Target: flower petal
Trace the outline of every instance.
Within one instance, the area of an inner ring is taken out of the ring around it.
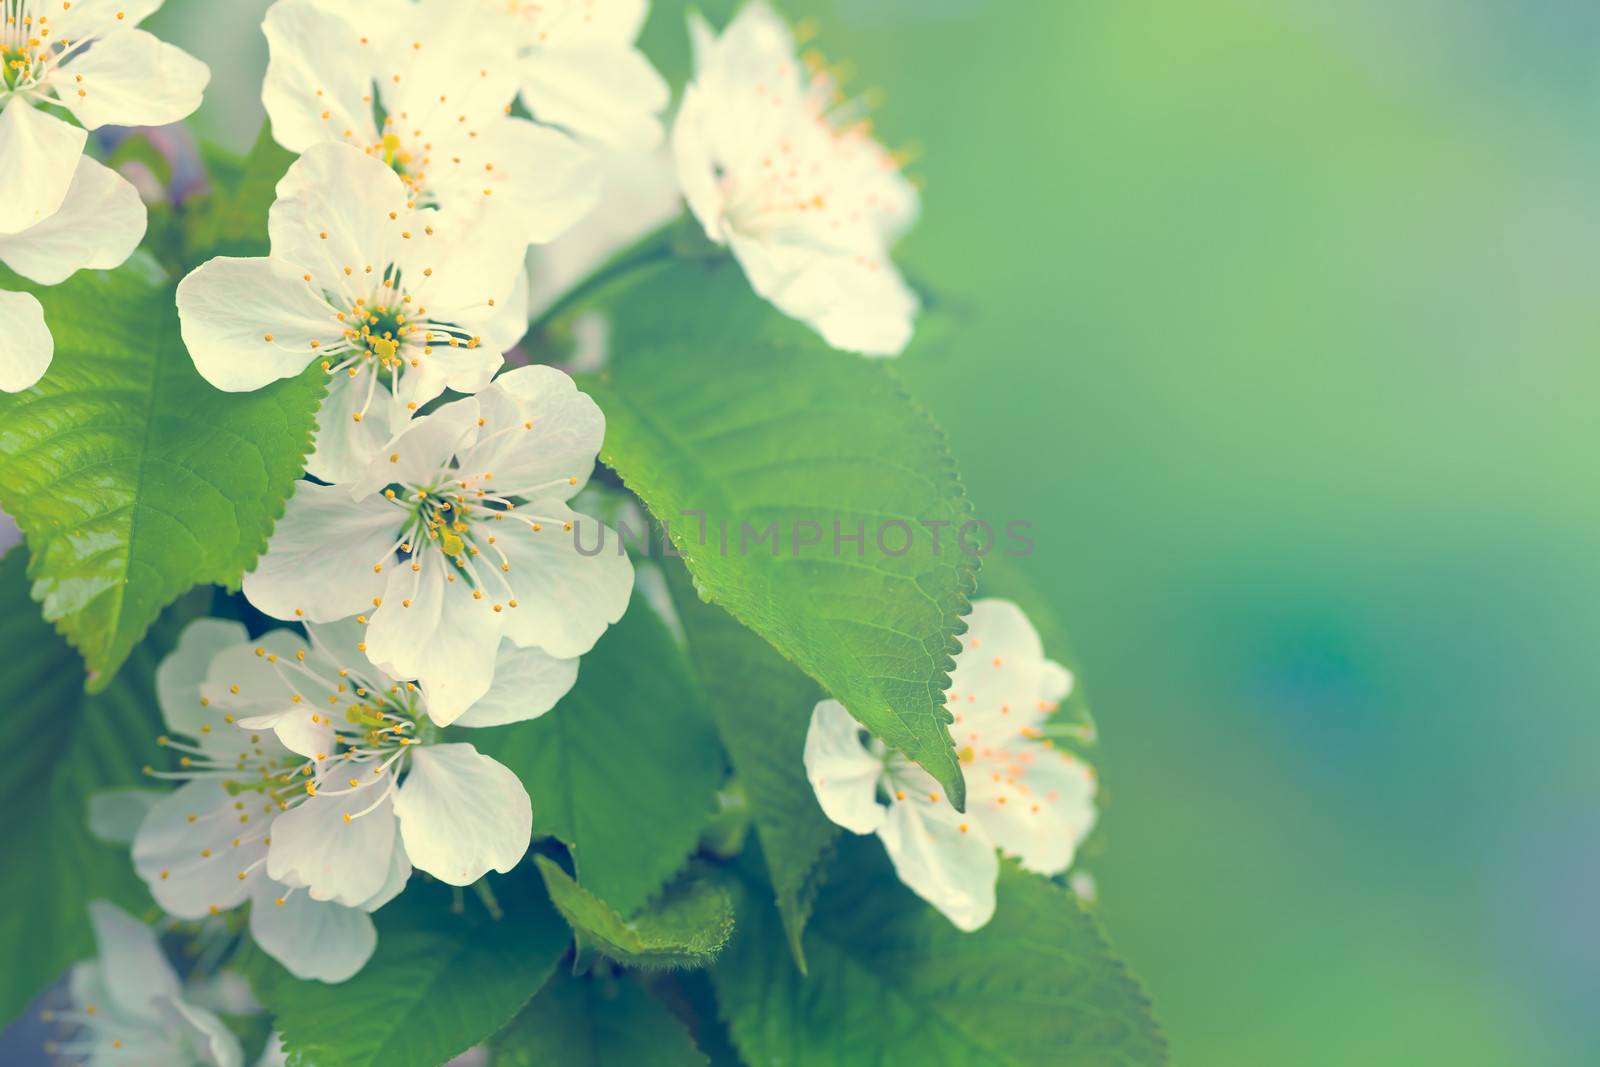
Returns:
[[[198,109],[211,74],[208,65],[144,30],[128,28],[108,33],[87,50],[77,52],[53,74],[61,101],[87,129],[94,130],[106,125],[133,126],[160,126],[181,121]]]
[[[955,811],[944,801],[933,801],[919,794],[891,804],[887,819],[878,832],[901,881],[947,917],[959,929],[970,932],[988,923],[996,904],[995,887],[999,868],[995,848],[976,821]]]
[[[569,658],[586,654],[609,625],[622,618],[633,588],[633,567],[616,532],[592,518],[572,511],[562,502],[535,501],[540,528],[537,532],[521,522],[497,522],[497,545],[507,556],[508,569],[503,574],[518,605],[505,611],[505,634],[522,647],[536,646],[557,657]]]
[[[156,1002],[165,1018],[168,1037],[184,1051],[185,1055],[199,1057],[199,1062],[217,1067],[241,1067],[242,1053],[238,1040],[222,1021],[211,1012],[173,996],[161,999]]]
[[[374,952],[378,936],[370,916],[364,910],[312,899],[304,889],[296,890],[263,877],[252,894],[253,901],[249,923],[251,937],[266,952],[299,979],[336,983],[345,981],[359,972]]]
[[[200,727],[210,716],[201,712],[201,685],[206,680],[213,659],[226,648],[246,643],[250,638],[244,624],[231,620],[204,618],[189,623],[180,634],[176,648],[161,662],[156,673],[157,696],[168,730],[193,736],[200,732]]]
[[[313,759],[320,755],[327,755],[333,751],[335,730],[332,721],[321,709],[303,703],[285,707],[275,712],[238,718],[238,725],[246,729],[273,731],[280,743],[291,752]]]
[[[405,423],[394,437],[382,447],[359,477],[348,483],[348,493],[354,498],[369,497],[392,483],[415,486],[432,484],[455,455],[471,446],[478,439],[480,422],[478,398],[466,397],[443,405],[430,414]]]
[[[396,845],[393,796],[383,793],[391,787],[389,777],[377,778],[363,768],[332,761],[319,780],[325,789],[277,818],[272,827],[272,842],[268,854],[267,875],[294,886],[304,886],[313,900],[330,901],[355,909],[381,891],[390,880],[392,852]],[[362,783],[358,788],[349,786],[350,777]]]
[[[385,163],[346,143],[322,142],[309,146],[278,183],[275,201],[267,218],[273,259],[293,266],[293,275],[310,272],[318,286],[330,292],[343,292],[349,287],[346,278],[371,266],[377,272],[398,260],[406,242],[400,234],[410,228],[413,216],[404,182]]]
[[[424,746],[413,751],[411,768],[394,804],[408,856],[415,866],[449,884],[467,886],[490,871],[509,873],[525,855],[531,839],[531,803],[521,782],[511,771],[466,743]]]
[[[360,612],[382,591],[387,577],[373,568],[390,557],[405,516],[380,497],[354,501],[343,488],[300,481],[255,570],[243,576],[243,593],[257,609],[277,618],[292,620],[333,621]]]
[[[831,250],[814,246],[803,233],[785,235],[783,239],[753,238],[734,231],[729,244],[756,291],[788,315],[812,325],[833,348],[874,356],[897,356],[910,340],[918,301],[887,256],[878,251]]]
[[[958,744],[970,744],[977,750],[1008,747],[1022,734],[1038,726],[1071,689],[1072,677],[1063,667],[1045,658],[1039,635],[1019,607],[1010,601],[988,598],[976,601],[966,619],[968,630],[959,638],[963,647],[956,657],[946,698],[956,718],[951,731]]]
[[[621,45],[577,43],[571,46],[539,50],[524,62],[521,90],[523,101],[538,121],[566,128],[579,137],[613,148],[646,151],[661,141],[662,129],[658,116],[669,100],[669,91],[663,78],[637,48]]]
[[[61,9],[51,13],[51,26],[57,36],[76,41],[137,25],[160,8],[164,0],[75,0],[68,7],[63,4],[54,5]]]
[[[181,919],[201,919],[215,910],[228,910],[243,902],[247,894],[249,878],[239,878],[267,853],[261,841],[265,829],[256,821],[266,813],[247,814],[251,821],[241,822],[234,798],[215,779],[189,782],[154,805],[136,833],[132,851],[133,865],[162,909]]]
[[[475,599],[464,579],[455,576],[454,567],[428,546],[416,561],[423,569],[413,572],[408,565],[394,568],[381,607],[373,613],[366,636],[367,654],[372,661],[396,677],[417,679],[431,715],[450,722],[485,694],[492,683],[496,653],[508,611],[493,612],[491,598]]]
[[[26,99],[14,96],[0,107],[0,158],[8,162],[0,171],[0,233],[14,234],[42,222],[58,210],[65,199],[87,139],[86,131],[32,106]]]
[[[366,143],[378,140],[369,99],[372,83],[368,66],[351,56],[361,48],[359,31],[321,0],[280,0],[269,8],[262,24],[271,55],[262,89],[262,101],[271,120],[274,139],[289,151],[302,152],[315,143],[341,139],[347,129]]]
[[[307,461],[307,472],[320,480],[334,484],[354,481],[367,469],[390,437],[405,428],[404,423],[395,424],[397,405],[381,381],[374,382],[375,369],[367,368],[365,372],[354,378],[341,371],[330,376],[327,392],[317,412],[318,429],[315,437],[313,454]],[[362,413],[360,420],[353,417],[358,413]]]
[[[167,794],[153,790],[139,789],[125,789],[95,793],[89,797],[88,827],[92,835],[109,844],[131,846],[138,829],[149,812]]]
[[[216,388],[232,392],[256,390],[276,380],[299,374],[318,352],[312,345],[328,346],[343,339],[332,311],[312,292],[307,283],[284,264],[271,259],[217,257],[188,274],[177,287],[177,302],[183,340],[199,373]]]
[[[397,819],[395,825],[396,842],[392,851],[389,873],[383,887],[373,896],[362,903],[360,909],[370,914],[375,912],[394,899],[403,891],[413,872],[413,868],[400,837],[400,827]]]
[[[543,715],[571,690],[577,677],[580,662],[575,658],[557,658],[538,648],[521,648],[509,641],[503,641],[496,657],[493,682],[488,692],[454,720],[454,725],[465,727],[488,727],[530,720]],[[437,725],[450,726],[430,709],[430,714]]]
[[[13,393],[29,389],[43,376],[53,359],[53,338],[44,320],[42,306],[32,294],[0,290],[0,390]]]
[[[587,214],[597,204],[599,171],[594,153],[564,133],[520,118],[501,115],[484,128],[481,135],[440,161],[428,182],[446,210],[470,210],[481,205],[502,209],[522,220],[524,229],[519,239],[523,244],[549,242]]]
[[[79,269],[110,270],[122,264],[134,252],[146,231],[147,211],[134,186],[120,175],[89,157],[81,157],[64,202],[55,214],[21,233],[0,237],[0,258],[13,270],[43,285],[59,284]]]
[[[813,711],[805,742],[804,759],[807,775],[825,815],[832,821],[859,835],[877,831],[884,821],[887,809],[877,800],[877,788],[884,771],[883,761],[866,750],[861,741],[861,726],[837,700],[825,700],[817,703]]]
[[[157,997],[179,997],[180,988],[177,976],[160,947],[154,930],[107,901],[96,900],[89,903],[90,918],[98,951],[98,963],[104,988],[116,1008],[131,1015],[149,1017],[155,1014]]]
[[[1025,869],[1050,876],[1070,868],[1078,846],[1093,828],[1097,815],[1094,802],[1097,780],[1092,767],[1074,756],[1045,747],[1037,742],[1022,740],[1015,745],[1001,775],[976,773],[969,776],[968,811],[980,822],[990,839],[1009,855],[1017,856]],[[989,766],[1002,766],[998,762],[988,761]]]
[[[460,467],[463,477],[475,480],[490,472],[493,491],[504,496],[565,500],[577,494],[588,481],[605,434],[605,417],[591,397],[578,390],[571,376],[549,366],[537,365],[512,369],[476,396],[479,411],[489,430],[473,448],[460,450]]]

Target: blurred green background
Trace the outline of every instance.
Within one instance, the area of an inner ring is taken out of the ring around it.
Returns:
[[[817,17],[816,46],[886,93],[877,124],[891,145],[920,145],[925,217],[903,248],[903,263],[951,300],[966,322],[956,341],[901,360],[906,380],[948,429],[983,515],[1035,524],[1030,573],[1071,630],[1101,724],[1108,799],[1103,852],[1091,860],[1110,934],[1151,991],[1180,1065],[1574,1065],[1600,1061],[1600,778],[1592,771],[1600,730],[1591,697],[1600,689],[1600,505],[1591,468],[1600,448],[1593,398],[1599,385],[1600,8],[1587,0],[1204,0],[789,0],[786,12]],[[210,60],[218,77],[202,119],[211,135],[246,146],[259,124],[260,0],[171,0],[154,28]],[[681,3],[658,3],[646,40],[669,73],[684,71]],[[719,18],[732,2],[700,4]]]

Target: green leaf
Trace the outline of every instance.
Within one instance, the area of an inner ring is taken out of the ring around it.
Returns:
[[[252,393],[219,393],[199,377],[179,336],[173,288],[140,257],[114,272],[81,272],[59,287],[33,288],[0,276],[6,288],[28,288],[41,300],[55,339],[54,361],[42,382],[20,394],[0,394],[0,504],[25,532],[31,556],[32,597],[43,605],[43,615],[82,653],[90,672],[90,689],[104,688],[163,607],[197,583],[235,584],[260,553],[309,452],[315,412],[327,377],[317,369]]]
[[[625,966],[652,969],[693,968],[708,965],[726,943],[733,927],[733,911],[727,892],[704,872],[687,874],[668,887],[659,898],[627,920],[576,883],[555,861],[542,855],[534,857],[553,903],[579,936],[580,943]]]
[[[964,783],[948,732],[943,695],[978,563],[955,544],[958,531],[972,515],[942,434],[883,363],[830,350],[803,325],[788,320],[755,296],[732,261],[680,262],[641,267],[611,298],[610,366],[584,383],[607,415],[607,434],[602,456],[669,529],[704,594],[758,633],[842,702],[867,728],[929,769],[958,807],[964,804]],[[776,540],[757,540],[776,523]]]
[[[723,758],[703,707],[704,701],[674,640],[640,597],[583,659],[577,684],[553,711],[532,722],[471,732],[470,739],[480,749],[516,772],[532,797],[535,834],[560,838],[571,849],[582,884],[624,915],[640,908],[683,864],[715,809],[717,790],[725,775]]]
[[[24,551],[18,547],[0,560],[0,645],[9,651],[0,661],[0,750],[7,754],[7,770],[0,778],[0,810],[7,812],[0,868],[0,943],[9,948],[0,958],[0,1020],[11,1020],[70,964],[95,954],[86,910],[89,899],[108,898],[136,912],[151,906],[149,896],[132,869],[127,850],[98,842],[87,832],[88,800],[92,792],[146,784],[141,769],[160,758],[155,739],[163,731],[154,691],[154,671],[184,621],[198,613],[209,598],[198,594],[173,607],[131,659],[117,682],[95,697],[84,695],[82,661],[40,618],[29,600]]]
[[[1067,891],[1006,861],[1000,874],[997,914],[985,927],[965,934],[898,884],[877,839],[858,838],[845,842],[806,937],[811,976],[802,977],[780,957],[781,928],[773,911],[746,889],[737,903],[738,928],[711,973],[736,1046],[746,1061],[776,1067],[837,1067],[856,1064],[914,1063],[928,1067],[1036,1067],[1040,1064],[1145,1065],[1165,1063],[1166,1045],[1140,989],[1110,952],[1097,926]]]
[[[446,887],[414,885],[375,915],[379,943],[371,960],[352,980],[336,986],[298,981],[274,967],[275,980],[257,983],[257,992],[274,1014],[292,1063],[306,1067],[435,1067],[493,1035],[515,1016],[551,975],[570,942],[570,931],[551,906],[538,879],[526,865],[508,877],[490,880],[505,915],[497,921],[474,902],[458,913],[452,907],[452,894]]]
[[[647,1064],[651,1067],[704,1067],[708,1062],[679,1021],[627,975],[589,978],[562,976],[552,979],[511,1026],[495,1039],[493,1061],[496,1067],[618,1067]]]
[[[811,712],[821,693],[813,682],[720,608],[699,600],[681,566],[664,568],[691,657],[711,705],[719,734],[747,799],[790,946],[798,967],[805,971],[802,934],[825,869],[824,858],[840,832],[823,814],[804,770],[803,753]]]

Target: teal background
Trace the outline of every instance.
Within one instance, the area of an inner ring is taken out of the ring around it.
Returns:
[[[926,211],[901,260],[945,299],[960,323],[952,339],[915,350],[898,368],[947,429],[984,516],[1032,521],[1039,549],[1024,565],[1069,629],[1100,721],[1108,805],[1093,870],[1110,934],[1151,991],[1180,1065],[1572,1065],[1600,1063],[1600,792],[1595,767],[1600,506],[1595,489],[1599,220],[1596,206],[1600,8],[1579,0],[1338,0],[810,0],[785,9],[817,17],[815,46],[885,93],[877,124],[889,144],[919,146]],[[259,0],[172,0],[151,27],[211,60],[218,77],[201,120],[209,135],[246,146],[259,124]],[[669,72],[685,69],[680,3],[658,3],[646,40]]]

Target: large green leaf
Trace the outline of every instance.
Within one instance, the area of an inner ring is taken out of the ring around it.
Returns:
[[[979,931],[964,934],[898,884],[876,838],[845,841],[806,937],[810,976],[802,976],[781,957],[782,929],[773,910],[747,890],[737,904],[739,926],[711,972],[736,1045],[747,1062],[777,1067],[835,1067],[910,1062],[925,1067],[1038,1067],[1043,1064],[1127,1066],[1164,1063],[1166,1046],[1142,992],[1111,954],[1095,923],[1064,889],[1005,862],[1000,875],[997,915]]]
[[[820,695],[815,683],[721,609],[697,598],[682,567],[664,567],[691,657],[711,705],[718,730],[749,805],[782,920],[797,964],[805,970],[802,933],[824,870],[824,859],[839,829],[823,815],[805,773],[802,753],[811,712]]]
[[[883,363],[831,351],[804,326],[786,319],[755,296],[732,262],[679,261],[639,268],[631,282],[612,291],[609,367],[583,382],[608,416],[603,458],[666,524],[705,595],[730,611],[831,692],[870,730],[929,769],[959,808],[964,802],[964,783],[948,732],[943,694],[978,562],[956,546],[957,532],[973,516],[942,434]],[[775,540],[758,540],[775,523]]]
[[[61,286],[34,289],[55,337],[55,359],[42,382],[20,394],[0,394],[0,503],[24,531],[31,554],[32,595],[48,618],[84,656],[92,690],[105,686],[162,608],[196,583],[234,584],[262,551],[310,448],[315,412],[327,377],[317,369],[252,393],[219,393],[198,376],[179,336],[172,286],[142,257],[113,272],[82,272]],[[29,287],[8,277],[0,280],[7,288]]]
[[[536,861],[553,903],[577,933],[580,944],[626,966],[653,969],[691,968],[709,965],[727,941],[733,927],[732,905],[726,891],[705,872],[690,874],[673,883],[647,907],[627,919],[583,889],[554,860],[538,855]]]
[[[257,968],[273,977],[256,983],[296,1066],[306,1067],[435,1067],[494,1034],[516,1015],[553,972],[571,940],[569,929],[551,906],[535,873],[525,866],[504,879],[490,879],[504,916],[495,919],[474,900],[459,912],[452,907],[452,894],[446,887],[415,885],[377,913],[378,946],[371,960],[352,980],[336,986],[294,980],[279,968]]]
[[[535,834],[558,837],[571,848],[582,885],[624,915],[639,909],[682,866],[714,810],[725,765],[699,691],[677,645],[648,606],[638,599],[583,660],[577,684],[553,711],[532,722],[471,733],[472,743],[519,774],[532,799]]]
[[[493,1062],[498,1067],[706,1067],[707,1059],[696,1047],[682,1024],[628,975],[586,977],[562,976],[552,979],[511,1026],[495,1039]]]
[[[6,753],[7,770],[0,778],[0,809],[6,813],[0,867],[0,946],[0,1021],[9,1020],[71,963],[95,953],[85,908],[91,898],[109,898],[137,911],[149,905],[149,898],[131,866],[127,850],[97,842],[87,831],[88,797],[95,791],[147,784],[141,769],[160,758],[155,741],[163,729],[154,694],[154,670],[182,624],[208,600],[202,593],[173,607],[112,686],[93,698],[84,694],[82,665],[76,654],[42,621],[28,597],[25,552],[18,547],[0,561],[0,646],[8,651],[0,660],[0,749]]]

